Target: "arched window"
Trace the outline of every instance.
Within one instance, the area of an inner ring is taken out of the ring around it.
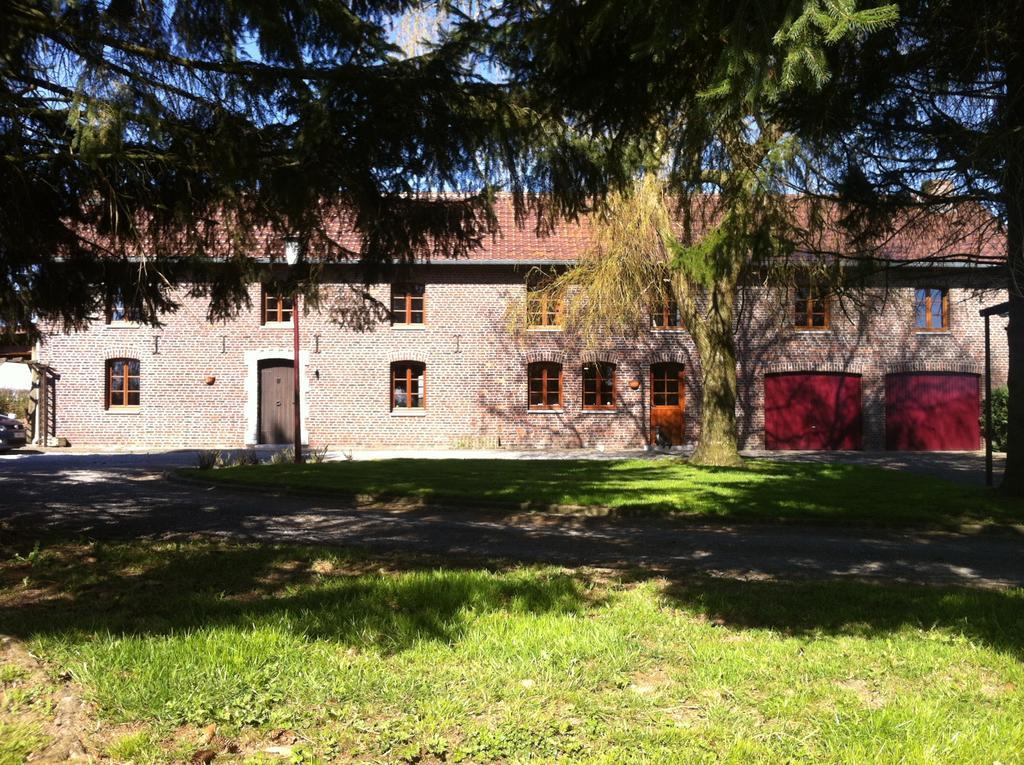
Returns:
[[[563,385],[562,367],[559,363],[547,362],[535,362],[528,365],[528,408],[535,411],[554,410],[560,410],[563,406],[563,399],[562,395]]]
[[[391,411],[398,410],[424,409],[426,405],[425,398],[425,365],[420,362],[403,361],[391,363]]]
[[[107,360],[106,365],[106,409],[116,409],[135,408],[140,406],[140,362],[136,359],[119,358]]]
[[[616,409],[615,398],[615,365],[607,362],[591,362],[583,365],[583,409],[588,410],[612,410]]]

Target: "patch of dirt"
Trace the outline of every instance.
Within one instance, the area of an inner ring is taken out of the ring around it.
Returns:
[[[855,678],[849,678],[849,679],[838,681],[837,686],[841,688],[852,692],[867,709],[879,709],[885,706],[885,699],[880,693],[863,680]]]
[[[665,671],[660,666],[648,671],[634,673],[631,677],[631,682],[628,688],[635,693],[642,695],[646,695],[654,693],[663,687],[672,683],[671,679]]]
[[[688,703],[664,709],[662,713],[678,727],[687,727],[704,722],[706,719],[706,711],[702,705],[694,703]]]
[[[32,763],[60,763],[70,761],[91,762],[98,750],[89,743],[90,733],[94,733],[97,727],[90,706],[83,700],[79,689],[71,681],[62,680],[56,686],[47,675],[41,663],[16,639],[0,635],[0,664],[17,666],[24,674],[9,685],[15,687],[22,687],[35,691],[35,698],[31,704],[17,705],[3,704],[0,708],[0,720],[40,726],[46,738],[45,746],[30,755],[28,761]]]
[[[982,670],[981,677],[980,691],[982,695],[989,699],[997,699],[1013,693],[1017,690],[1017,686],[1013,683],[1004,681],[991,671],[986,670]]]

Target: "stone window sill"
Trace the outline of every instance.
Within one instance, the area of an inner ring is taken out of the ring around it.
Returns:
[[[104,330],[129,329],[138,329],[143,326],[140,322],[118,321],[112,321],[103,325]]]
[[[282,330],[286,329],[290,330],[294,327],[292,322],[267,322],[260,325],[260,330]]]
[[[425,408],[397,408],[390,411],[390,416],[395,417],[419,417],[426,416],[426,412]]]
[[[114,407],[105,409],[105,413],[109,415],[137,415],[141,413],[141,407]]]
[[[826,335],[833,334],[833,329],[794,329],[793,331],[795,335],[799,336],[808,335]]]
[[[422,331],[426,329],[426,324],[393,324],[391,329],[402,331]]]
[[[527,332],[545,333],[546,332],[562,332],[563,328],[559,326],[539,326],[535,327],[528,327]]]
[[[685,328],[652,328],[651,332],[655,334],[688,334],[688,330]]]
[[[582,409],[581,412],[586,415],[610,415],[612,416],[620,414],[620,410],[616,409]]]
[[[938,336],[951,336],[952,332],[949,330],[915,330],[914,335],[919,337]]]
[[[528,409],[526,414],[535,415],[559,415],[564,413],[566,411],[563,409]]]

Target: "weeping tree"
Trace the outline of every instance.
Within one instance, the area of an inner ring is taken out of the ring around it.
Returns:
[[[588,349],[598,349],[608,336],[634,334],[650,321],[651,312],[668,300],[677,305],[700,359],[701,427],[692,463],[721,467],[739,464],[736,418],[737,364],[734,330],[736,303],[741,287],[755,279],[781,284],[793,274],[791,256],[806,234],[807,206],[796,207],[778,188],[793,158],[790,140],[752,122],[742,133],[716,142],[713,161],[706,154],[701,183],[687,188],[649,171],[631,187],[611,193],[596,216],[592,243],[579,264],[558,277],[545,289],[563,300],[565,328]]]
[[[692,459],[696,464],[725,466],[739,463],[735,410],[737,392],[734,317],[739,289],[752,279],[771,279],[792,271],[789,256],[796,251],[816,252],[809,232],[821,221],[812,198],[797,206],[788,192],[813,188],[817,167],[795,136],[773,120],[773,110],[791,91],[820,88],[830,77],[822,48],[866,35],[893,22],[896,9],[890,5],[858,10],[853,1],[821,2],[814,0],[768,3],[654,2],[624,6],[613,2],[537,5],[509,0],[499,10],[493,49],[500,62],[532,97],[536,108],[566,122],[612,164],[632,161],[638,182],[611,195],[600,211],[593,248],[581,264],[548,287],[566,296],[566,322],[586,343],[599,344],[601,336],[647,320],[650,303],[667,290],[679,306],[698,352],[702,378],[702,418],[699,441]]]

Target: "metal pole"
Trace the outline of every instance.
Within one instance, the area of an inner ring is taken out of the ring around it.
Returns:
[[[41,438],[40,442],[43,447],[48,446],[49,414],[49,405],[48,376],[46,370],[42,368],[40,378],[39,399],[36,406],[39,408],[39,418],[41,425]]]
[[[986,314],[985,319],[985,409],[986,463],[986,486],[993,486],[993,461],[992,438],[992,412],[991,359],[990,332],[990,317]]]
[[[299,317],[300,310],[299,295],[295,294],[293,301],[293,377],[294,399],[294,460],[296,464],[301,464],[303,460],[301,438],[301,405],[300,384]]]

